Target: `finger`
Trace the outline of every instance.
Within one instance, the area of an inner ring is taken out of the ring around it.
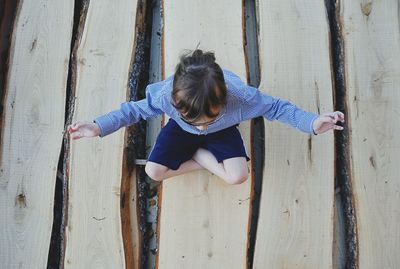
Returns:
[[[326,115],[326,116],[322,118],[323,123],[324,122],[331,123],[336,123],[336,120],[335,119],[330,116],[332,115]]]
[[[76,131],[81,127],[83,123],[79,121],[75,122],[72,128],[75,132]]]
[[[336,112],[331,112],[323,114],[323,116],[325,116],[333,120],[328,121],[324,121],[326,122],[330,122],[335,123],[339,120],[339,117],[341,121],[344,122],[344,115],[343,113],[339,111],[334,111]]]
[[[331,118],[333,117],[333,113],[331,112],[329,112],[327,113],[322,114],[322,116],[332,117]]]
[[[81,121],[77,121],[72,124],[73,129],[75,129],[79,128],[82,124],[82,122]]]
[[[81,133],[79,132],[77,133],[73,136],[74,141],[75,140],[81,138]]]
[[[337,117],[340,118],[343,122],[344,120],[344,114],[340,111],[335,111],[335,113],[334,111],[335,115],[339,116]]]
[[[343,113],[339,111],[339,115],[342,121],[343,123],[345,119],[345,118]]]
[[[337,130],[343,130],[344,128],[342,126],[334,125],[333,128]]]
[[[76,128],[79,128],[83,126],[84,124],[84,122],[80,122],[82,121],[78,122]]]
[[[332,120],[333,118],[334,122],[336,122],[338,118],[338,115],[335,113],[332,114]]]
[[[72,133],[76,131],[76,129],[73,129],[71,125],[69,126],[68,127],[68,132],[71,133]]]
[[[337,119],[335,115],[336,114],[330,113],[325,116],[330,120],[328,122],[336,123]]]

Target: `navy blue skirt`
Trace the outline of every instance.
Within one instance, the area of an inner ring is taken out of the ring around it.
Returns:
[[[199,147],[204,148],[210,151],[216,158],[219,163],[226,159],[236,157],[245,157],[248,162],[251,159],[246,155],[246,150],[241,135],[237,127],[239,124],[227,128],[216,132],[203,135],[192,134],[184,130],[171,117],[168,122],[161,130],[155,142],[148,158],[148,160],[168,167],[173,170],[177,170],[181,164],[191,159]]]

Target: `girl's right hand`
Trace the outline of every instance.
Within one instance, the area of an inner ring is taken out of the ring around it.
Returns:
[[[92,122],[80,121],[76,121],[67,127],[68,134],[72,134],[72,137],[74,140],[79,139],[83,137],[95,137],[99,135],[100,133],[100,129],[98,125],[96,123]]]

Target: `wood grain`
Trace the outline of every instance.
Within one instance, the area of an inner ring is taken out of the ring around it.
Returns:
[[[334,173],[333,131],[314,137],[277,120],[265,123],[265,163],[254,259],[254,268],[322,268],[332,268]],[[332,112],[332,88],[327,17],[323,1],[311,1],[305,2],[272,0],[274,1],[258,1],[257,7],[259,26],[259,50],[261,75],[260,90],[267,94],[287,100],[304,110],[316,113]]]
[[[161,207],[159,225],[159,251],[156,262],[156,268],[245,268],[246,257],[248,222],[250,211],[250,200],[251,174],[247,181],[239,185],[230,185],[204,169],[179,176],[166,179],[162,182],[160,202]],[[164,19],[163,40],[164,78],[173,73],[179,56],[183,49],[195,49],[198,43],[200,49],[214,51],[217,63],[239,75],[246,82],[246,70],[243,43],[242,14],[243,10],[242,1],[237,0],[233,1],[174,1],[163,1]],[[240,123],[240,131],[245,142],[246,149],[250,158],[250,121]],[[228,6],[230,16],[226,16]]]
[[[351,175],[354,197],[357,227],[358,257],[358,268],[400,268],[399,250],[400,246],[400,209],[400,182],[398,165],[400,158],[400,145],[398,132],[400,128],[400,95],[399,91],[400,79],[399,63],[400,63],[399,27],[398,23],[400,6],[398,1],[340,1],[341,15],[343,31],[346,78],[346,86],[348,101],[350,132]]]
[[[125,132],[121,130],[112,135],[102,138],[76,140],[71,142],[71,147],[68,216],[66,247],[65,268],[125,268],[125,261],[121,227],[120,199],[123,164],[123,153],[125,141]],[[136,7],[137,1],[90,1],[85,20],[80,20],[84,23],[82,36],[79,42],[76,53],[77,64],[76,69],[76,100],[73,121],[85,119],[90,121],[96,117],[114,109],[119,108],[120,104],[127,101],[128,93],[128,78],[130,65],[134,50]]]
[[[4,90],[5,96],[1,133],[0,196],[0,268],[45,268],[47,264],[53,219],[54,192],[64,128],[66,89],[74,7],[73,2],[60,0],[54,1],[39,0],[41,1],[19,1],[12,36],[9,59],[9,69]]]

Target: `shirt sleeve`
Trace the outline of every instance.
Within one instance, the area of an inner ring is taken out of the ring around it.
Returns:
[[[242,104],[242,118],[244,120],[260,116],[264,117],[270,121],[276,120],[289,125],[302,131],[310,134],[317,135],[313,129],[313,123],[319,116],[318,114],[306,111],[298,107],[285,99],[271,96],[263,93],[256,88],[245,84],[245,91],[243,95],[244,96]]]
[[[156,83],[150,84],[146,87],[146,98],[138,101],[133,101],[125,102],[120,104],[120,108],[111,111],[94,119],[93,122],[97,123],[100,129],[99,137],[103,137],[116,131],[122,127],[131,125],[137,122],[142,119],[146,120],[149,118],[154,117],[163,113],[161,101],[161,98],[163,94],[160,88],[160,82]]]

